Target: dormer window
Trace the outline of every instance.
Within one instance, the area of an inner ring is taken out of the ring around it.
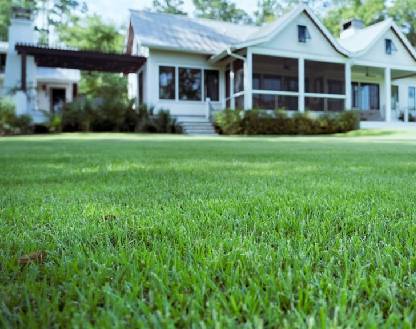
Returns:
[[[391,39],[385,39],[385,48],[386,54],[391,55],[395,52],[397,51],[397,49],[395,45]]]
[[[311,37],[308,30],[307,26],[303,25],[298,25],[298,41],[301,43],[306,43],[309,39],[310,41]]]

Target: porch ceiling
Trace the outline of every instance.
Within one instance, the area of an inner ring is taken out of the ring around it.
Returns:
[[[352,67],[352,74],[357,77],[370,78],[378,78],[383,79],[384,75],[384,68],[375,67],[361,66],[357,66],[357,65]],[[392,69],[391,72],[391,76],[392,80],[396,80],[406,78],[412,77],[416,77],[416,72],[401,70]]]

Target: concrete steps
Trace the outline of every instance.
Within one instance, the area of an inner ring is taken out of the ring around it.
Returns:
[[[203,120],[205,121],[179,121],[179,122],[183,129],[183,132],[188,135],[201,135],[212,136],[216,136],[217,134],[214,127],[212,123],[207,120]]]

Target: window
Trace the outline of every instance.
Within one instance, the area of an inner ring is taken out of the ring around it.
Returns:
[[[307,41],[311,39],[311,37],[307,28],[305,25],[298,25],[298,41],[301,43],[306,43]]]
[[[281,58],[259,55],[253,55],[253,89],[256,90],[281,91],[285,91],[298,92],[298,63],[297,59]]]
[[[336,63],[313,61],[307,60],[305,62],[305,89],[306,93],[334,94],[341,95],[345,94],[345,65]]]
[[[215,70],[205,70],[204,73],[204,79],[205,91],[204,96],[205,94],[205,99],[210,97],[211,101],[219,101],[219,71]]]
[[[395,52],[397,51],[397,49],[395,45],[391,39],[385,39],[385,48],[386,54],[391,55]]]
[[[230,80],[231,82],[230,76],[231,72],[230,67],[230,65],[227,65],[226,68],[225,75],[226,93],[226,108],[229,109],[231,105],[230,98]]]
[[[416,87],[409,87],[409,91],[408,100],[409,110],[414,111],[416,110]]]
[[[325,112],[339,112],[344,111],[345,107],[345,103],[343,99],[320,98],[316,97],[306,97],[305,100],[305,107],[306,107],[308,111]]]
[[[175,67],[171,67],[161,66],[159,69],[159,97],[160,99],[169,100],[175,100],[175,93],[176,89],[175,86],[176,82],[175,73]]]
[[[253,94],[253,107],[257,109],[270,110],[280,109],[284,109],[288,111],[298,111],[298,96],[289,96],[273,95],[257,94]]]
[[[202,101],[202,71],[199,69],[183,68],[179,68],[179,99],[189,101]]]
[[[4,72],[5,71],[6,61],[6,54],[0,54],[0,72]]]
[[[244,91],[244,62],[241,60],[237,60],[233,62],[234,74],[234,93],[238,93],[239,92]]]
[[[357,83],[353,82],[352,85],[353,94],[352,92],[352,101],[353,107],[362,111],[378,110],[380,109],[379,96],[379,84],[361,83]]]
[[[394,110],[398,110],[399,106],[399,87],[395,85],[392,85],[391,88],[391,97],[392,109]]]
[[[143,72],[140,72],[138,76],[138,101],[139,105],[142,105],[144,102],[144,98],[143,100],[144,94],[144,87],[143,85],[144,81],[143,76]]]

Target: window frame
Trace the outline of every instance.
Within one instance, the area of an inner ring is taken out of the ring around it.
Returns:
[[[223,85],[221,74],[225,74],[225,70],[220,68],[214,68],[207,66],[203,65],[197,66],[199,65],[180,65],[176,64],[172,65],[171,63],[163,62],[156,63],[158,75],[161,67],[175,67],[175,99],[164,99],[160,98],[160,89],[158,85],[158,102],[170,102],[174,101],[174,102],[197,103],[206,103],[205,88],[205,70],[214,71],[218,71],[219,75],[219,101],[211,101],[214,103],[221,103],[221,98],[222,96],[221,89]],[[193,69],[197,69],[202,71],[201,82],[201,100],[184,100],[180,99],[179,94],[179,68]],[[159,74],[158,78],[159,80]]]
[[[177,78],[177,68],[176,66],[168,65],[160,64],[162,65],[158,65],[158,99],[161,101],[176,101],[177,97],[178,87]],[[173,89],[174,87],[173,94],[174,94],[173,98],[161,98],[161,79],[160,81],[161,75],[161,69],[163,68],[172,68],[174,69],[173,80]]]
[[[304,25],[300,24],[298,25],[297,26],[298,38],[298,42],[301,43],[307,43],[311,38],[307,25]]]
[[[212,72],[216,72],[218,81],[217,91],[218,97],[218,99],[214,100],[210,97],[210,100],[213,102],[219,102],[220,100],[220,93],[221,89],[220,87],[221,75],[220,70],[216,69],[210,69],[204,68],[203,71],[203,99],[206,103],[206,101],[208,97],[207,81],[207,71]]]
[[[397,49],[392,39],[388,38],[386,38],[385,41],[385,53],[388,55],[393,55],[396,51],[397,53]]]
[[[205,78],[204,73],[204,69],[200,68],[197,68],[189,66],[177,66],[177,70],[178,88],[177,96],[178,98],[177,100],[181,102],[204,102],[205,95],[204,94],[204,80]],[[183,99],[181,98],[180,89],[180,75],[179,73],[181,69],[184,70],[192,70],[199,71],[200,73],[200,99]]]

